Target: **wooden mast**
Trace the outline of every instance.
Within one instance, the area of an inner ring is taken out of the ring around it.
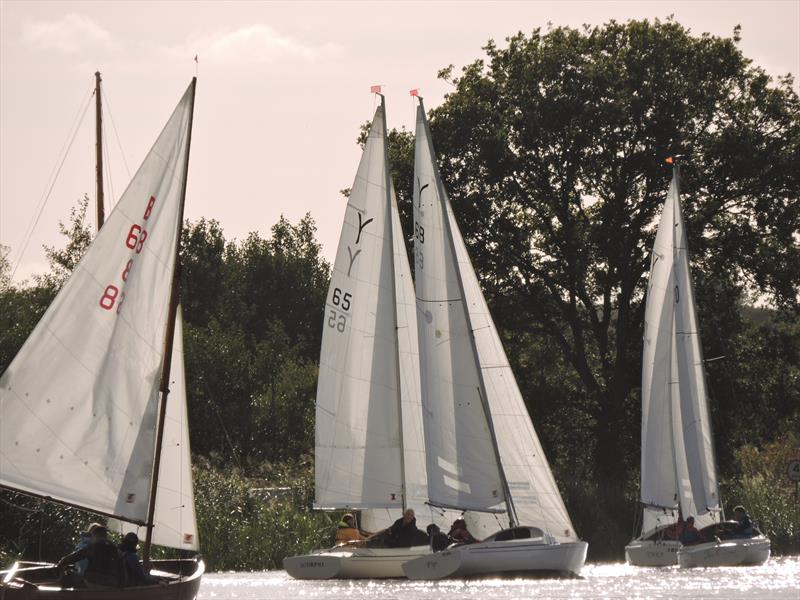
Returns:
[[[153,470],[146,523],[146,537],[143,549],[143,561],[145,568],[149,568],[155,512],[155,505],[158,483],[167,403],[175,327],[179,298],[180,269],[179,256],[188,170],[192,131],[195,94],[197,78],[193,77],[191,84],[191,102],[189,112],[186,152],[181,193],[181,198],[177,226],[177,240],[175,248],[173,280],[171,288],[167,322],[164,345],[164,349],[160,387],[160,400]]]
[[[96,208],[97,228],[98,232],[104,223],[104,196],[103,173],[102,123],[101,92],[101,74],[98,70],[95,74],[96,86],[95,84],[96,126]]]

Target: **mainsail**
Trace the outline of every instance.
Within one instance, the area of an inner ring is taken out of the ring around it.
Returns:
[[[509,507],[515,515],[515,522],[539,527],[559,541],[573,541],[577,538],[519,390],[470,261],[439,173],[422,101],[417,109],[414,204],[416,284],[419,326],[421,387],[427,449],[427,469],[430,501],[436,505],[481,511],[499,511]]]
[[[394,204],[387,164],[385,111],[383,103],[376,110],[348,202],[325,309],[316,404],[315,469],[315,506],[319,508],[397,508],[403,505],[403,465],[400,362],[413,363],[412,341],[408,336],[408,311],[398,308],[395,289],[397,284],[394,263],[396,250],[392,231]],[[398,342],[399,331],[406,345],[401,358]],[[409,283],[409,274],[398,273]]]
[[[677,520],[677,510],[679,506],[684,517],[695,516],[699,527],[714,522],[719,505],[707,405],[705,379],[689,265],[685,231],[680,206],[678,169],[676,168],[662,212],[652,252],[645,315],[642,378],[642,424],[641,501],[645,505],[642,529],[643,537],[647,537],[653,530]]]
[[[23,492],[49,498],[134,523],[145,524],[153,472],[159,393],[170,299],[182,212],[195,85],[193,81],[106,223],[0,380],[0,485]]]

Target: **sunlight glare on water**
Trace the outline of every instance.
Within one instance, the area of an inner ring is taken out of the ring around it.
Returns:
[[[374,598],[393,600],[473,599],[506,600],[538,598],[547,599],[592,600],[596,599],[657,600],[677,599],[684,600],[800,600],[800,557],[771,558],[764,566],[684,570],[674,567],[661,569],[633,567],[626,564],[587,564],[579,579],[534,579],[420,582],[401,580],[358,580],[303,581],[291,579],[284,571],[206,574],[203,578],[199,598],[203,600],[216,599],[276,600],[291,599],[356,600]]]

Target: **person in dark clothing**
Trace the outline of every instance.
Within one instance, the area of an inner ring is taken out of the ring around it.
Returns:
[[[734,518],[737,522],[734,532],[736,538],[752,538],[754,533],[752,521],[743,506],[739,505],[734,508]]]
[[[139,540],[135,532],[129,532],[124,537],[118,548],[122,556],[126,578],[126,584],[130,586],[159,584],[161,581],[145,572],[137,553],[137,548]]]
[[[469,544],[477,542],[477,541],[467,529],[466,523],[464,519],[456,519],[451,526],[448,536],[452,543],[461,544]]]
[[[445,549],[450,545],[450,541],[446,535],[440,531],[440,529],[437,525],[432,523],[427,527],[426,531],[427,531],[431,548],[435,553]]]
[[[427,535],[416,527],[415,511],[409,507],[400,519],[396,520],[389,528],[374,534],[367,539],[367,545],[370,547],[410,547],[416,544],[419,539],[423,539],[423,545],[427,539]]]
[[[120,587],[124,582],[124,576],[121,556],[114,544],[107,539],[107,529],[102,526],[96,526],[92,528],[92,540],[88,545],[62,558],[57,566],[61,568],[87,558],[88,562],[84,575],[85,581],[90,587],[96,586],[107,587]]]
[[[680,542],[684,545],[691,545],[700,543],[703,541],[698,531],[694,525],[694,517],[690,515],[686,520],[682,531],[680,535]]]

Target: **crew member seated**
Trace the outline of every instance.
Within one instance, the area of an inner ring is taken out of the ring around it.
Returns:
[[[128,532],[124,537],[118,548],[122,556],[126,578],[126,585],[131,586],[143,585],[166,584],[145,571],[141,563],[137,552],[137,548],[139,540],[137,534],[133,532]]]
[[[699,532],[694,525],[695,520],[693,516],[689,516],[686,520],[682,531],[680,535],[680,542],[684,545],[692,545],[702,543],[702,539]]]
[[[416,521],[414,509],[408,508],[400,519],[396,520],[391,527],[374,534],[367,539],[368,546],[375,547],[393,547],[397,548],[408,547],[421,543],[426,544],[428,537],[425,532],[419,530],[416,526]]]
[[[60,568],[73,564],[84,559],[88,560],[84,576],[85,581],[88,587],[120,587],[124,582],[124,575],[122,559],[116,547],[108,538],[107,528],[95,523],[90,530],[92,538],[88,545],[62,558],[56,565]]]
[[[435,553],[445,549],[449,546],[450,542],[449,538],[444,534],[436,524],[430,523],[426,529],[431,548]]]
[[[366,535],[356,527],[354,515],[350,513],[346,513],[342,518],[338,525],[335,540],[337,544],[359,541],[366,539]]]
[[[752,538],[754,533],[753,524],[751,519],[743,506],[739,505],[734,508],[734,518],[737,523],[734,530],[734,538]]]
[[[448,536],[451,542],[457,544],[469,544],[477,542],[477,540],[467,529],[466,522],[462,517],[454,521],[448,534]]]

